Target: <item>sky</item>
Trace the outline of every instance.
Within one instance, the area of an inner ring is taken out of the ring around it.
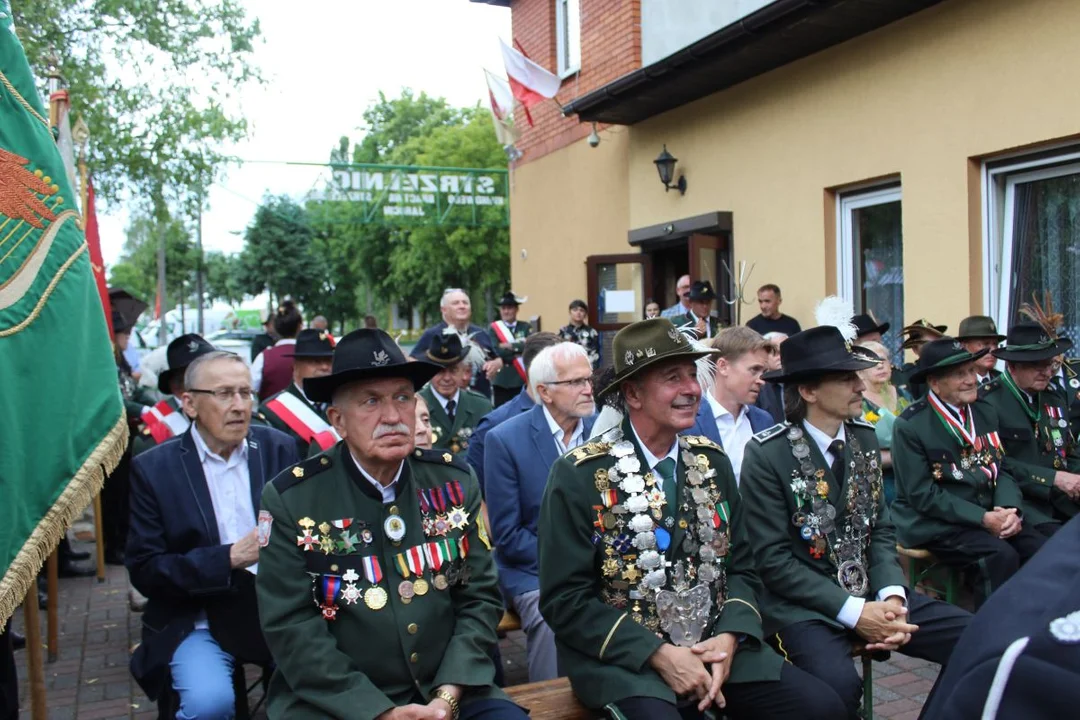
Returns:
[[[462,0],[311,0],[301,3],[278,0],[245,0],[249,14],[259,18],[263,42],[256,46],[254,60],[268,80],[263,86],[245,89],[240,101],[251,130],[248,138],[225,151],[250,162],[229,168],[227,176],[211,189],[203,216],[203,249],[230,253],[242,250],[242,234],[265,193],[301,195],[311,189],[319,174],[319,169],[268,163],[264,161],[325,162],[343,134],[354,141],[363,136],[361,112],[382,92],[396,97],[404,87],[446,98],[452,105],[465,106],[488,100],[483,68],[504,76],[498,38],[510,40],[510,9]],[[128,217],[123,207],[109,207],[99,219],[104,260],[108,266],[119,261]]]

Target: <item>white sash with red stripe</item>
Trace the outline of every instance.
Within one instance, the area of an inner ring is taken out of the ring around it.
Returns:
[[[148,408],[141,413],[141,419],[150,431],[151,435],[158,444],[170,438],[186,432],[190,425],[190,420],[181,412],[175,409],[168,399],[159,402],[153,406]]]
[[[301,399],[290,392],[283,392],[276,397],[266,402],[265,407],[271,411],[305,442],[310,443],[315,441],[321,449],[325,450],[337,443],[341,438],[330,424],[323,419],[309,406]]]
[[[501,320],[493,321],[491,325],[500,343],[514,343],[516,339],[505,322]],[[528,382],[527,374],[525,368],[522,358],[519,356],[514,358],[513,365],[521,378],[524,382]]]

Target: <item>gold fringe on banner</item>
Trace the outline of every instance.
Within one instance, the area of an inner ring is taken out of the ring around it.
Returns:
[[[71,479],[58,499],[39,522],[0,580],[0,626],[4,623],[24,601],[45,561],[55,548],[74,519],[85,510],[102,487],[105,479],[118,465],[126,449],[128,441],[128,428],[126,414],[122,409],[120,418]]]

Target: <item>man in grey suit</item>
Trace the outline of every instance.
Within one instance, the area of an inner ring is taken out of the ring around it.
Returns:
[[[486,439],[485,458],[486,496],[502,590],[509,603],[518,614],[527,636],[527,651],[530,683],[558,677],[554,635],[540,614],[537,548],[537,522],[550,468],[560,456],[584,443],[592,429],[595,407],[592,395],[591,364],[584,348],[574,343],[560,343],[540,351],[529,367],[529,385],[537,404],[529,411],[518,415],[491,430]]]

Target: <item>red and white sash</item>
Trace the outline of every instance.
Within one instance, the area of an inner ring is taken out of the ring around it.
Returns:
[[[516,340],[506,323],[500,319],[491,323],[491,326],[494,331],[496,336],[500,343],[512,343]],[[514,358],[513,365],[518,374],[524,382],[528,382],[526,370],[522,358],[519,356]]]
[[[927,393],[927,400],[939,418],[952,433],[962,447],[965,443],[977,453],[982,452],[987,445],[999,450],[1003,447],[997,430],[984,436],[978,436],[974,421],[974,411],[972,407],[968,406],[962,409],[965,422],[960,422],[948,409],[933,391]],[[992,461],[987,464],[978,466],[992,484],[996,482],[999,472],[998,463]]]
[[[141,412],[141,419],[148,429],[155,442],[160,443],[172,437],[186,432],[190,425],[190,420],[181,412],[173,407],[169,400],[165,399]]]
[[[316,442],[322,450],[327,450],[341,439],[332,426],[322,418],[300,398],[290,392],[283,392],[276,397],[266,402],[265,407],[271,411],[306,443]]]

